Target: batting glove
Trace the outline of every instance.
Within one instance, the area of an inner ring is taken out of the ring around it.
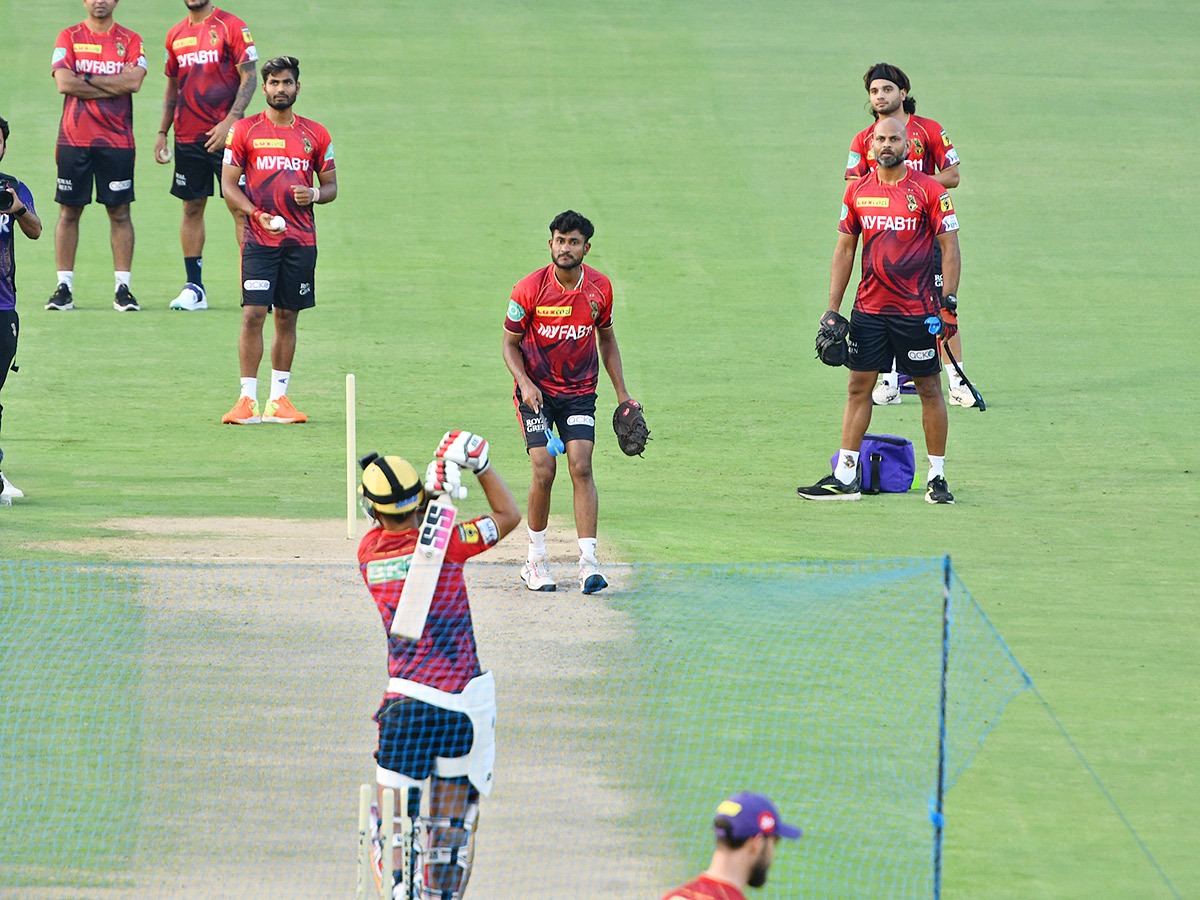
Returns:
[[[488,449],[488,442],[480,436],[467,431],[454,430],[446,432],[435,454],[437,458],[453,462],[479,475],[483,473],[489,468]]]
[[[957,298],[955,294],[947,294],[942,298],[939,316],[943,326],[944,339],[948,340],[958,331],[957,321]]]
[[[461,467],[456,463],[439,459],[434,459],[427,468],[424,485],[427,492],[432,496],[448,495],[451,499],[460,500],[467,496],[467,489],[461,482]]]

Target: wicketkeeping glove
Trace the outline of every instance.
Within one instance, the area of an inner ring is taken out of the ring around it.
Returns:
[[[424,485],[427,492],[432,496],[448,495],[452,499],[461,500],[467,496],[467,489],[461,482],[461,468],[457,463],[441,459],[436,459],[429,463],[426,471]]]
[[[815,344],[817,356],[824,364],[835,367],[843,366],[848,358],[847,338],[850,322],[834,310],[827,310],[822,316]]]
[[[650,433],[640,404],[633,400],[628,400],[621,403],[613,413],[613,427],[621,450],[628,456],[641,455],[650,439]]]
[[[488,449],[488,442],[480,436],[467,431],[455,430],[446,432],[435,454],[436,458],[453,462],[479,475],[489,468]]]

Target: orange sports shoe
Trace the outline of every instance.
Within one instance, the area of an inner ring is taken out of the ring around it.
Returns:
[[[284,395],[275,400],[267,402],[262,418],[262,422],[273,423],[307,423],[307,415],[296,410],[288,398]]]
[[[257,424],[262,422],[258,401],[242,395],[233,408],[221,418],[222,424]]]

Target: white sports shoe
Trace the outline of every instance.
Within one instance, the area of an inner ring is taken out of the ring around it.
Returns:
[[[977,403],[971,391],[964,385],[949,389],[949,403],[968,408],[976,406]]]
[[[12,505],[12,500],[24,498],[24,493],[20,489],[16,487],[0,472],[0,505],[8,506]]]
[[[881,380],[872,391],[872,400],[875,405],[893,405],[902,403],[899,385],[893,385]]]
[[[579,564],[580,568],[580,589],[583,594],[590,594],[598,592],[607,587],[608,583],[599,570],[598,563],[595,559],[591,559],[581,556]]]
[[[186,310],[190,311],[207,309],[206,292],[202,287],[193,283],[187,283],[177,297],[171,301],[169,308],[176,310]]]
[[[521,571],[521,576],[527,588],[532,591],[550,592],[556,590],[556,583],[550,573],[548,557],[543,557],[538,559],[526,561]]]

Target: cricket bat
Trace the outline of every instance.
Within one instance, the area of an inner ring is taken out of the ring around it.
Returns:
[[[454,524],[457,510],[445,495],[430,501],[420,526],[417,543],[390,629],[390,634],[417,641],[422,635]]]

